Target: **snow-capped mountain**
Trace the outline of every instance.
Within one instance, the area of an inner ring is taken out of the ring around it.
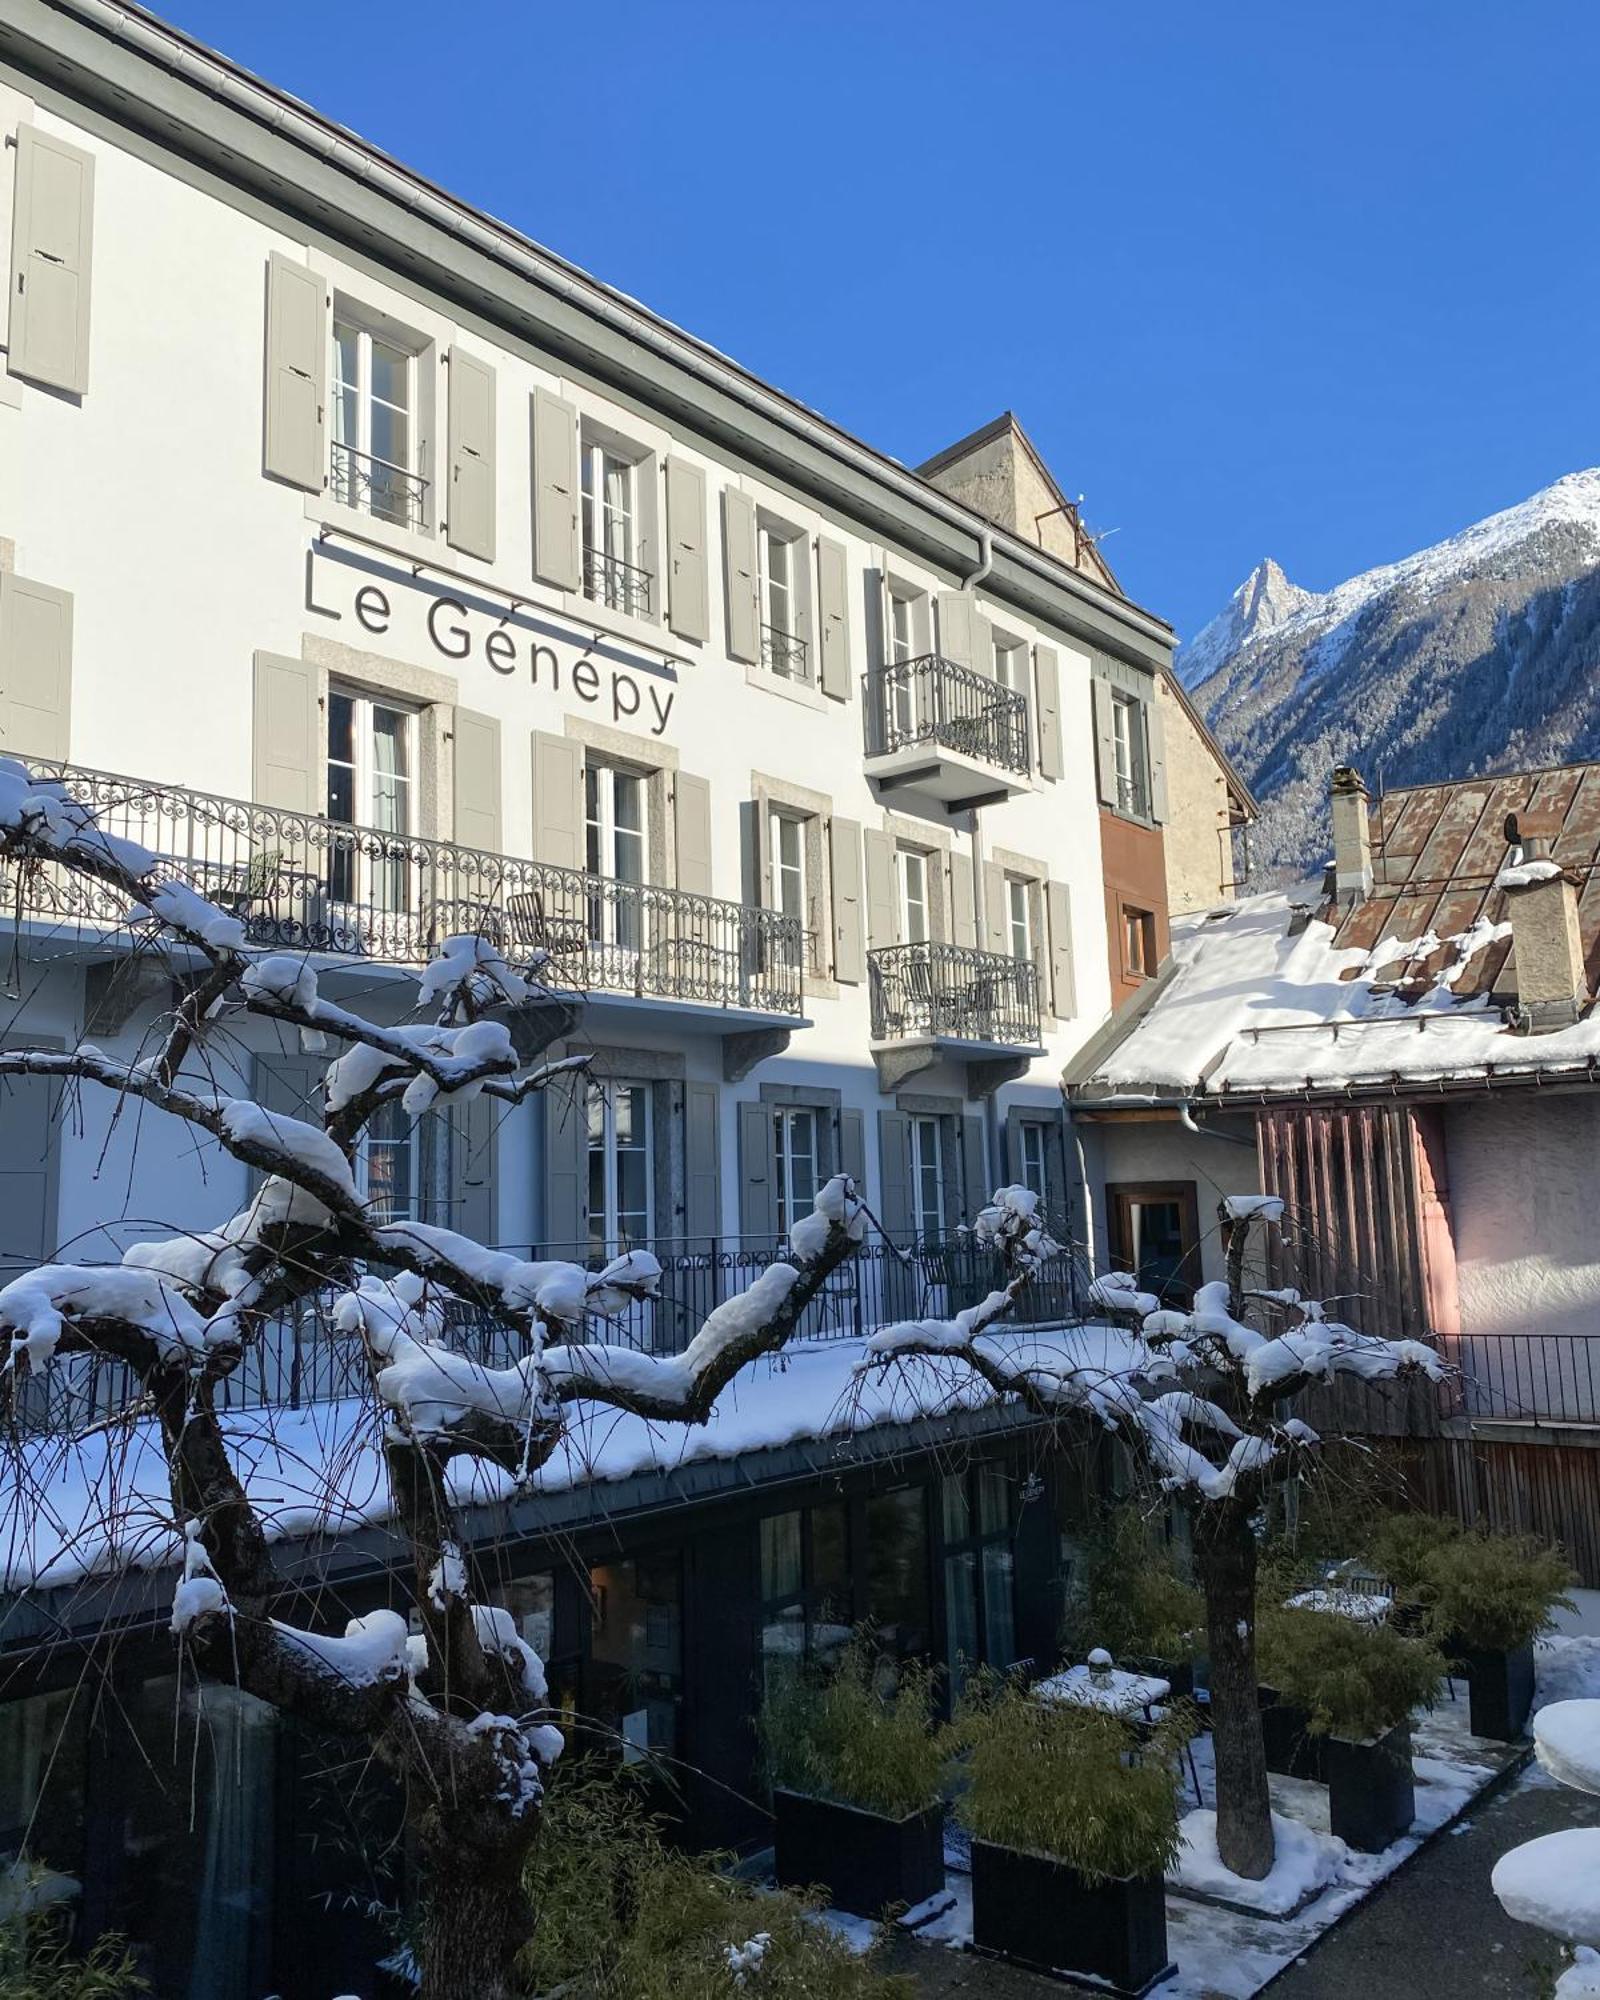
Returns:
[[[1177,671],[1264,805],[1254,853],[1263,872],[1301,871],[1328,851],[1326,780],[1335,763],[1353,762],[1375,786],[1600,757],[1600,468],[1573,473],[1528,500],[1410,557],[1376,568],[1320,594],[1298,589],[1271,560],[1259,565],[1226,606],[1178,655]]]

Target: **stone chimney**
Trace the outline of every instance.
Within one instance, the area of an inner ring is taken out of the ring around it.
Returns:
[[[1588,998],[1576,879],[1552,859],[1550,839],[1523,826],[1521,838],[1496,880],[1505,893],[1512,934],[1518,1005],[1531,1032],[1546,1032],[1576,1023]]]
[[[1331,779],[1331,808],[1334,854],[1335,896],[1341,902],[1355,903],[1364,900],[1373,889],[1372,847],[1369,814],[1369,794],[1361,775],[1353,766],[1336,766]]]

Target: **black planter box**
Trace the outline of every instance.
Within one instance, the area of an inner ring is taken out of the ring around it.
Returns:
[[[1524,1736],[1534,1694],[1535,1668],[1532,1642],[1511,1650],[1465,1650],[1464,1659],[1469,1683],[1470,1729],[1474,1735],[1503,1742],[1516,1742]]]
[[[973,1949],[1043,1972],[1077,1975],[1097,1980],[1118,1996],[1145,1995],[1175,1970],[1168,1958],[1164,1883],[1159,1876],[1126,1878],[1091,1885],[1071,1867],[1050,1858],[974,1840],[972,1849]]]
[[[1264,1686],[1258,1689],[1267,1770],[1271,1772],[1317,1783],[1325,1782],[1325,1738],[1314,1736],[1309,1732],[1307,1711],[1278,1700],[1275,1689]]]
[[[1406,1720],[1374,1740],[1354,1741],[1330,1735],[1323,1743],[1323,1759],[1329,1791],[1330,1825],[1333,1834],[1361,1853],[1379,1853],[1407,1833],[1415,1816],[1414,1779],[1410,1720]]]
[[[824,1886],[833,1907],[856,1915],[876,1917],[891,1905],[912,1907],[944,1888],[943,1832],[944,1808],[942,1801],[899,1821],[849,1805],[777,1789],[773,1796],[776,1878],[783,1887]]]

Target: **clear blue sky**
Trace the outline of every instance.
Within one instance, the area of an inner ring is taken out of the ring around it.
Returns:
[[[1595,144],[1600,6],[1579,0],[985,0],[985,4],[624,0],[557,6],[543,0],[347,1],[157,0],[159,12],[615,286],[643,300],[876,445],[913,464],[1010,405],[1032,434],[1134,595],[1192,632],[1264,553],[1313,589],[1423,545],[1600,457],[1600,151]]]

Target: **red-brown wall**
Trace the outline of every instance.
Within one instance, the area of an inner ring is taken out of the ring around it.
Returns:
[[[1149,970],[1153,972],[1169,949],[1167,892],[1163,836],[1160,828],[1143,826],[1102,810],[1100,828],[1106,918],[1113,1003],[1118,1004],[1136,992],[1144,981],[1128,971],[1125,961],[1123,911],[1129,907],[1151,914],[1155,935],[1155,957]]]

